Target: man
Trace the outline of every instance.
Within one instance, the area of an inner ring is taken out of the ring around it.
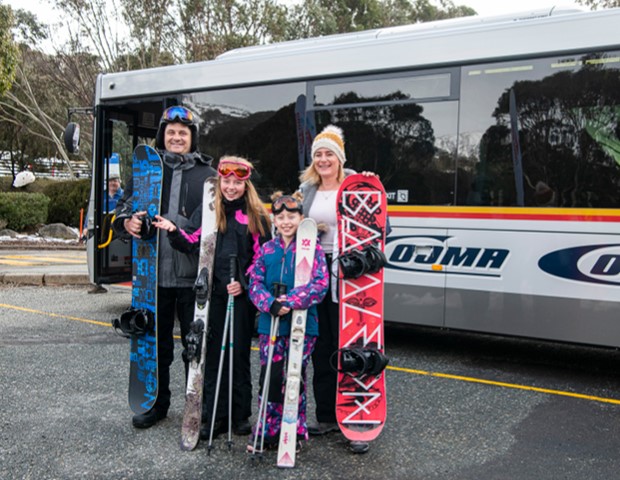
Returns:
[[[201,154],[197,151],[198,141],[198,126],[193,112],[183,106],[174,106],[164,110],[156,137],[156,146],[163,160],[163,177],[161,207],[161,215],[175,223],[179,228],[188,229],[189,219],[202,203],[203,184],[206,178],[217,174],[211,166],[212,158]],[[149,428],[168,415],[171,393],[169,388],[170,376],[169,369],[173,359],[173,332],[175,312],[180,321],[182,342],[186,348],[186,336],[193,318],[195,296],[193,289],[198,267],[198,255],[186,255],[172,250],[164,231],[160,231],[158,262],[157,323],[159,389],[157,399],[153,408],[144,414],[134,415],[132,422],[135,428]],[[113,227],[120,235],[138,237],[146,212],[132,212],[132,182],[128,182],[125,194],[118,203]],[[184,358],[186,371],[188,366]]]
[[[111,173],[108,179],[106,194],[104,202],[104,210],[106,213],[115,211],[116,206],[118,201],[122,198],[123,194],[123,190],[121,187],[121,183],[119,174],[115,173]]]
[[[123,190],[121,187],[120,176],[116,173],[111,173],[108,179],[107,188],[104,193],[104,198],[103,211],[107,214],[115,211],[116,205],[123,195]],[[107,293],[107,289],[97,282],[88,291],[88,293],[93,294]],[[86,241],[87,237],[86,234],[88,226],[88,217],[84,220],[82,241]]]

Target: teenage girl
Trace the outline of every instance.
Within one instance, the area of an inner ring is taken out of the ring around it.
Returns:
[[[246,276],[257,255],[261,245],[271,238],[269,214],[260,199],[250,179],[254,167],[249,161],[241,157],[225,156],[218,163],[218,179],[216,191],[215,208],[218,229],[208,326],[205,367],[205,385],[201,439],[209,438],[223,334],[228,296],[234,296],[234,339],[232,421],[233,432],[239,436],[251,433],[249,419],[251,412],[252,392],[250,362],[251,340],[254,328],[255,310],[248,297]],[[168,231],[169,240],[174,248],[183,252],[190,252],[199,248],[200,228],[190,235],[162,217],[157,217],[155,225]],[[228,427],[228,375],[222,375],[214,427],[214,436],[227,431]],[[231,254],[237,255],[238,263],[236,281],[230,282],[229,259]],[[191,222],[200,224],[202,212],[197,212]],[[228,350],[226,350],[223,372],[228,372]]]

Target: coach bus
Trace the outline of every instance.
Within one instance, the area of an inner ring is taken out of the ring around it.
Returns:
[[[96,86],[93,187],[90,204],[88,254],[92,282],[113,283],[131,280],[131,247],[111,235],[103,191],[111,157],[119,158],[123,181],[130,175],[132,150],[138,143],[153,142],[161,112],[170,105],[187,105],[200,116],[200,150],[216,159],[225,154],[239,154],[255,162],[259,175],[255,182],[265,201],[273,190],[295,191],[299,172],[309,163],[308,146],[314,134],[331,122],[344,129],[348,168],[377,172],[386,187],[392,231],[386,245],[385,317],[386,321],[614,347],[620,346],[620,33],[620,8],[590,12],[551,8],[519,15],[463,18],[244,48],[227,52],[213,61],[99,75]]]

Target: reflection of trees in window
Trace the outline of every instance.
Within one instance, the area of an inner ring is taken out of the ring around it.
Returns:
[[[291,103],[277,110],[252,113],[237,110],[217,108],[207,109],[201,116],[207,133],[203,135],[202,150],[217,160],[223,155],[231,154],[247,157],[256,165],[256,175],[252,178],[263,200],[267,200],[272,192],[279,189],[292,193],[298,186],[296,130],[294,112],[295,104]]]
[[[618,144],[620,92],[620,71],[601,64],[586,64],[591,57],[581,59],[584,65],[580,70],[559,72],[537,81],[516,81],[513,86],[516,98],[526,195],[526,205],[539,205],[535,197],[536,187],[541,182],[555,191],[554,200],[559,207],[617,207],[620,200],[620,167],[613,153]],[[493,189],[514,190],[514,186],[509,187],[509,180],[514,185],[509,129],[505,128],[504,134],[490,137],[486,153],[490,168],[497,170],[493,176]],[[494,116],[498,125],[489,129],[485,135],[497,128],[509,125],[509,88],[499,98]]]
[[[430,120],[424,116],[424,106],[414,103],[385,103],[409,99],[407,95],[397,92],[387,96],[375,97],[361,97],[351,91],[336,98],[332,104],[370,104],[370,106],[346,107],[341,109],[317,112],[317,131],[321,130],[327,123],[337,124],[343,129],[346,143],[347,166],[358,171],[373,171],[379,174],[388,192],[406,188],[409,192],[409,203],[422,204],[433,204],[450,203],[453,186],[453,160],[449,162],[452,173],[447,174],[442,166],[446,164],[444,155],[439,156],[433,127]]]
[[[488,128],[480,140],[478,157],[475,162],[460,162],[467,175],[458,174],[461,179],[467,178],[469,183],[458,190],[467,192],[466,198],[459,199],[459,203],[470,205],[495,206],[508,205],[514,205],[516,199],[510,143],[510,129],[504,125],[495,125]]]

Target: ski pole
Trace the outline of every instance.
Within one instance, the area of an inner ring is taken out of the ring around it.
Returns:
[[[221,383],[226,346],[227,339],[227,335],[232,336],[230,325],[233,312],[234,298],[232,295],[228,295],[228,299],[224,325],[222,333],[222,340],[216,383],[213,411],[212,412],[208,448],[208,455],[211,452],[213,439],[216,415],[219,398],[219,394]],[[231,420],[229,415],[228,444],[229,442],[229,449],[232,443],[231,432]],[[229,395],[231,394],[231,389],[232,382],[229,383]],[[230,411],[230,402],[231,398],[229,397],[229,413]],[[229,363],[232,364],[232,358],[229,358]]]
[[[279,316],[272,317],[272,320],[270,329],[268,351],[268,357],[265,369],[265,376],[263,380],[261,401],[259,407],[253,445],[253,457],[256,456],[257,450],[259,431],[261,436],[260,451],[261,457],[264,446],[264,442],[265,430],[268,389],[270,381],[272,352],[272,343],[277,333],[279,325]]]
[[[272,319],[269,339],[267,360],[262,388],[262,395],[258,413],[257,424],[255,430],[253,446],[253,457],[257,452],[258,435],[259,429],[261,436],[260,450],[261,456],[264,449],[265,428],[266,420],[266,415],[272,362],[276,336],[278,332],[280,316],[271,317]],[[274,298],[278,298],[286,293],[286,285],[278,282],[274,283]]]
[[[230,342],[229,347],[229,366],[228,417],[228,438],[227,442],[229,450],[232,448],[232,408],[233,386],[233,373],[234,351],[234,296],[229,294],[227,309],[230,312],[229,337]],[[229,261],[230,283],[234,283],[236,275],[237,257],[234,253],[229,256]]]

